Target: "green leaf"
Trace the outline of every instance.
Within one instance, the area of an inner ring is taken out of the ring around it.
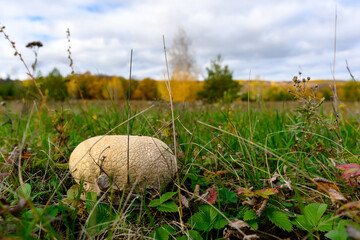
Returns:
[[[164,203],[165,202],[175,195],[176,194],[178,193],[176,192],[168,192],[164,194],[163,194],[160,199],[160,203]]]
[[[29,199],[31,194],[31,185],[29,183],[25,183],[17,189],[17,191],[18,195],[26,199]]]
[[[159,228],[155,231],[155,236],[153,237],[157,240],[168,240],[169,238],[169,234],[167,230],[161,227]]]
[[[54,218],[58,215],[59,210],[58,206],[54,205],[55,206],[50,206],[45,209],[45,214]]]
[[[317,227],[323,214],[324,214],[327,208],[327,204],[313,203],[310,204],[306,206],[305,205],[303,212],[304,212],[304,216],[306,220],[312,227],[312,228]]]
[[[193,230],[189,230],[188,232],[191,239],[194,240],[203,240],[202,236],[201,235],[198,231]]]
[[[321,218],[317,229],[318,231],[327,232],[331,230],[333,230],[333,226],[336,225],[337,225],[337,221],[333,219],[332,220],[330,215],[326,215]]]
[[[160,204],[160,199],[155,199],[151,201],[148,206],[151,207],[156,207],[160,205],[161,203]]]
[[[310,225],[304,216],[305,215],[299,215],[291,222],[299,228],[304,230],[311,231],[313,228],[314,227]]]
[[[199,213],[195,213],[189,220],[189,222],[192,228],[202,231],[209,231],[212,229],[212,225],[210,224],[209,220],[206,216],[204,212],[197,212]]]
[[[219,191],[220,198],[223,202],[228,203],[236,203],[238,202],[238,198],[236,198],[237,194],[234,192],[229,191],[227,188],[223,188],[219,189]]]
[[[224,218],[221,216],[219,217],[218,217],[214,223],[214,228],[217,229],[221,229],[225,227],[228,223],[228,221]]]
[[[167,225],[163,225],[162,228],[164,228],[167,232],[168,230],[168,233],[172,235],[176,234],[177,231],[176,230],[174,227]]]
[[[347,220],[341,220],[337,225],[334,230],[332,230],[325,234],[325,238],[326,237],[332,240],[346,240],[347,238],[347,232],[345,226],[349,221]]]
[[[270,221],[280,228],[287,231],[292,231],[292,225],[287,215],[280,211],[274,210],[272,209],[266,213],[266,215]]]
[[[256,219],[258,218],[255,212],[251,209],[247,210],[244,214],[243,220],[247,222],[247,221]]]
[[[258,225],[257,220],[251,220],[247,221],[247,222],[255,231],[258,230]]]
[[[208,205],[203,205],[198,208],[206,215],[206,216],[209,222],[209,224],[211,224],[212,225],[215,221],[219,214],[216,209],[215,210],[212,206]]]
[[[174,201],[170,201],[166,202],[161,204],[162,205],[157,206],[157,209],[161,211],[168,212],[176,212],[178,211],[178,207],[175,203]]]

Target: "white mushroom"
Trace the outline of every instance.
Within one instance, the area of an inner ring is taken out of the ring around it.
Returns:
[[[144,188],[158,190],[172,179],[177,170],[176,160],[173,154],[167,145],[158,139],[145,136],[130,136],[129,147],[129,173],[127,163],[128,135],[110,135],[106,136],[99,136],[88,139],[79,144],[70,155],[69,166],[72,175],[77,183],[84,179],[83,187],[85,191],[90,191],[99,192],[99,188],[97,185],[97,180],[100,175],[106,174],[112,181],[114,189],[121,190],[127,189],[135,183],[142,189]]]

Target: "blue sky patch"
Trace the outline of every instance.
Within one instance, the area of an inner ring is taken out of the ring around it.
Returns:
[[[40,16],[29,16],[28,19],[33,22],[39,21],[43,21],[44,19],[44,17]]]

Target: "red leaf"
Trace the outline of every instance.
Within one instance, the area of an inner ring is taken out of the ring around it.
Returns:
[[[216,201],[218,196],[215,188],[215,185],[213,185],[211,189],[210,187],[207,191],[209,194],[208,193],[208,197],[207,201],[211,204],[214,204]]]
[[[344,179],[347,179],[360,176],[360,166],[358,164],[354,163],[349,163],[351,164],[346,164],[337,166],[336,168],[340,169],[340,170],[344,171],[341,177]]]

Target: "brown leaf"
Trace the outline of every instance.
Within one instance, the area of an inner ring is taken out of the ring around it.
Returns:
[[[181,202],[182,204],[185,208],[189,208],[189,202],[187,198],[183,195],[180,195]]]
[[[270,184],[275,185],[277,185],[275,184],[279,181],[278,178],[280,176],[276,171],[275,173],[271,179],[269,180]]]
[[[21,198],[17,204],[12,206],[10,206],[10,202],[9,204],[5,199],[1,199],[1,203],[2,203],[0,207],[0,216],[4,217],[9,213],[16,216],[21,210],[25,208],[27,202],[26,199],[22,198]]]
[[[317,190],[321,192],[329,195],[333,203],[340,202],[346,202],[347,200],[342,194],[340,191],[339,187],[334,183],[333,182],[323,178],[316,178],[312,179],[314,180],[317,187]]]
[[[262,214],[265,210],[267,206],[267,202],[268,204],[269,199],[264,199],[259,208],[257,208],[259,209],[255,211],[256,215],[260,218]],[[255,208],[258,206],[253,207]]]
[[[338,191],[340,191],[337,185],[332,182],[332,181],[322,178],[316,178],[312,179],[314,180],[317,187],[317,190],[323,193],[328,193],[330,188],[332,188]]]
[[[233,228],[239,229],[243,229],[246,228],[252,230],[254,230],[249,224],[241,220],[233,220],[231,221],[230,221],[228,225]]]
[[[339,208],[336,214],[340,215],[344,215],[349,217],[352,218],[357,215],[359,215],[360,203],[360,201],[355,201],[357,202],[352,202],[345,204]]]
[[[195,187],[195,188],[192,199],[194,198],[198,198],[200,194],[200,186],[198,183]]]
[[[330,188],[328,193],[331,199],[331,200],[333,203],[342,202],[344,203],[347,202],[347,199],[338,191],[332,188]]]
[[[242,239],[245,240],[249,240],[260,239],[260,237],[255,234],[251,234],[253,235],[247,235]]]

